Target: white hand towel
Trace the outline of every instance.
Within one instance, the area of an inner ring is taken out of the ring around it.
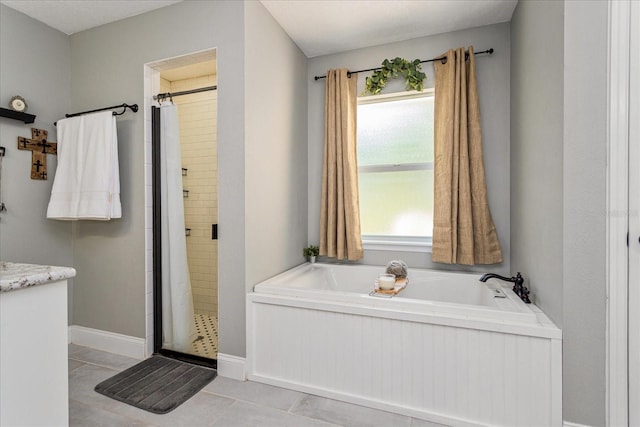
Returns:
[[[111,111],[107,111],[59,120],[57,124],[58,154],[58,162],[46,217],[53,219],[66,220],[88,219],[93,220],[107,220],[121,217],[120,191],[116,120]]]

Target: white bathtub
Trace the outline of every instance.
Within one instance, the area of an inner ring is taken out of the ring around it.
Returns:
[[[531,323],[537,322],[536,313],[511,291],[512,284],[493,279],[485,283],[479,281],[480,274],[453,273],[434,270],[409,269],[409,285],[397,295],[391,298],[369,295],[373,289],[377,275],[385,271],[385,267],[320,264],[304,264],[255,286],[255,292],[271,294],[368,305],[409,313],[425,313],[498,320]],[[386,301],[379,301],[382,297]]]
[[[322,264],[304,264],[257,285],[247,299],[247,369],[249,379],[452,425],[561,426],[561,332],[534,304],[524,304],[510,289],[512,284],[493,279],[483,283],[479,281],[480,274],[451,273],[431,270],[409,269],[409,285],[399,294],[391,298],[370,296],[377,275],[384,272],[384,267]]]

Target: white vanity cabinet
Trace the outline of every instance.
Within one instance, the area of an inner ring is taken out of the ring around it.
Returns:
[[[75,276],[75,270],[71,268],[0,262],[0,426],[67,426],[69,421],[68,410],[68,356],[67,279]]]

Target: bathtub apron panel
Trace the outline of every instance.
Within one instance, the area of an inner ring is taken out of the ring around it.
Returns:
[[[561,426],[561,333],[538,308],[531,306],[537,322],[518,323],[453,314],[446,310],[442,314],[432,307],[423,312],[413,306],[406,310],[385,307],[386,300],[373,299],[368,303],[357,296],[352,303],[341,297],[335,301],[292,295],[262,294],[258,286],[248,295],[248,321],[248,378],[252,380],[289,388],[450,425],[543,426]]]

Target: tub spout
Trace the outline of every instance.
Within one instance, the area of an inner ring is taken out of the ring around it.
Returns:
[[[524,286],[524,279],[519,271],[516,276],[509,278],[493,273],[487,273],[483,275],[480,279],[480,281],[485,282],[491,278],[497,278],[505,281],[514,283],[513,290],[523,301],[528,304],[531,302],[528,296],[530,292],[526,286]]]
[[[493,278],[497,278],[502,280],[511,282],[515,282],[515,277],[509,278],[493,273],[485,273],[479,280],[485,283],[488,279]],[[519,272],[518,275],[520,274]]]

